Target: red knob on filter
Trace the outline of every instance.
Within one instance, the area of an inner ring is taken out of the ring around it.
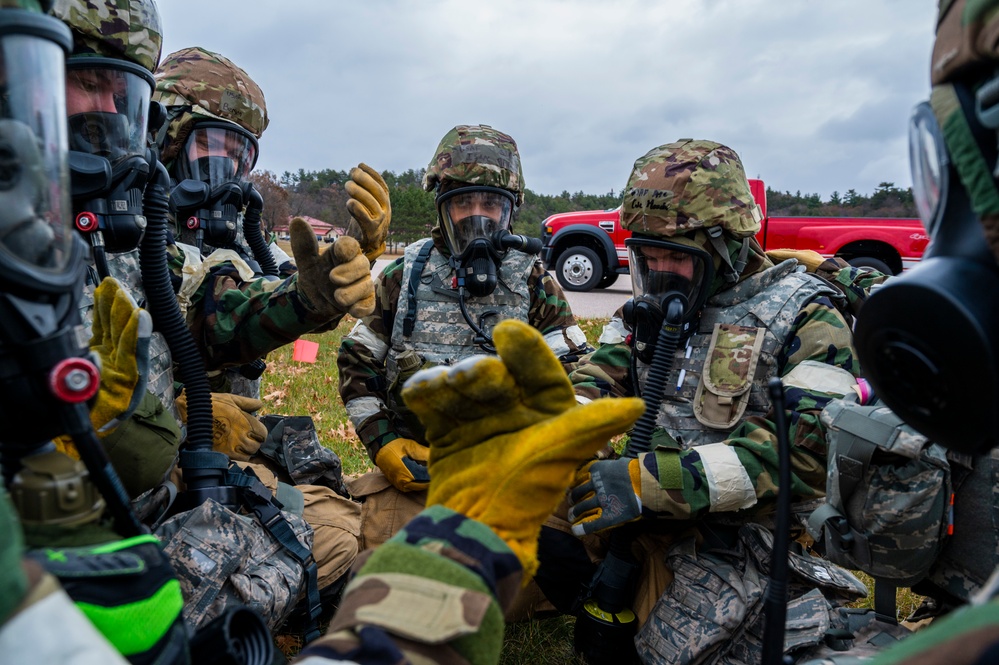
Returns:
[[[98,221],[96,215],[90,212],[80,212],[75,219],[75,225],[78,230],[85,233],[97,231],[98,229]]]
[[[87,401],[97,394],[100,384],[100,377],[97,367],[89,360],[79,357],[63,359],[51,371],[49,376],[51,392],[60,400],[69,403],[78,403]]]

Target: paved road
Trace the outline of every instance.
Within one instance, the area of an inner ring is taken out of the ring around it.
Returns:
[[[565,292],[568,301],[575,315],[579,318],[609,318],[631,295],[631,284],[629,275],[621,275],[612,287],[605,289],[598,289],[586,293],[572,292]],[[387,259],[378,259],[373,270],[373,275],[378,275],[395,257]]]

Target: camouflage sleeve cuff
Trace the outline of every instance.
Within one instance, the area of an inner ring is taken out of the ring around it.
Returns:
[[[434,506],[423,511],[395,536],[368,556],[346,589],[344,599],[326,637],[311,645],[302,653],[320,655],[330,650],[343,656],[347,649],[361,649],[366,641],[383,639],[386,632],[403,652],[413,652],[432,659],[433,651],[445,650],[470,662],[496,662],[501,648],[504,627],[501,606],[504,599],[507,605],[519,587],[522,570],[516,556],[494,532],[483,524],[440,506]]]
[[[427,508],[414,518],[388,542],[416,546],[457,562],[477,575],[486,585],[489,592],[505,607],[511,603],[519,588],[522,570],[519,560],[510,548],[494,531],[484,524],[438,504]]]
[[[365,420],[356,430],[356,434],[365,447],[372,462],[374,462],[377,455],[381,448],[391,441],[400,437],[396,432],[389,417],[384,414],[377,414]]]

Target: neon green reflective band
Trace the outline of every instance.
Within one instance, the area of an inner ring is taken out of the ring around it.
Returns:
[[[137,545],[151,543],[159,545],[160,541],[154,536],[150,534],[145,534],[121,540],[109,542],[89,549],[92,554],[104,554],[116,552]]]
[[[183,598],[178,580],[169,580],[150,597],[133,603],[110,607],[81,603],[76,604],[98,630],[125,656],[144,652],[152,648],[169,630],[183,609]]]

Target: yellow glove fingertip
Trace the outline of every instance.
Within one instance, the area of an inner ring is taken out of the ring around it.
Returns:
[[[372,167],[362,162],[355,168],[358,168],[367,174],[376,181],[380,188],[387,191],[388,187],[386,182],[379,172]]]

